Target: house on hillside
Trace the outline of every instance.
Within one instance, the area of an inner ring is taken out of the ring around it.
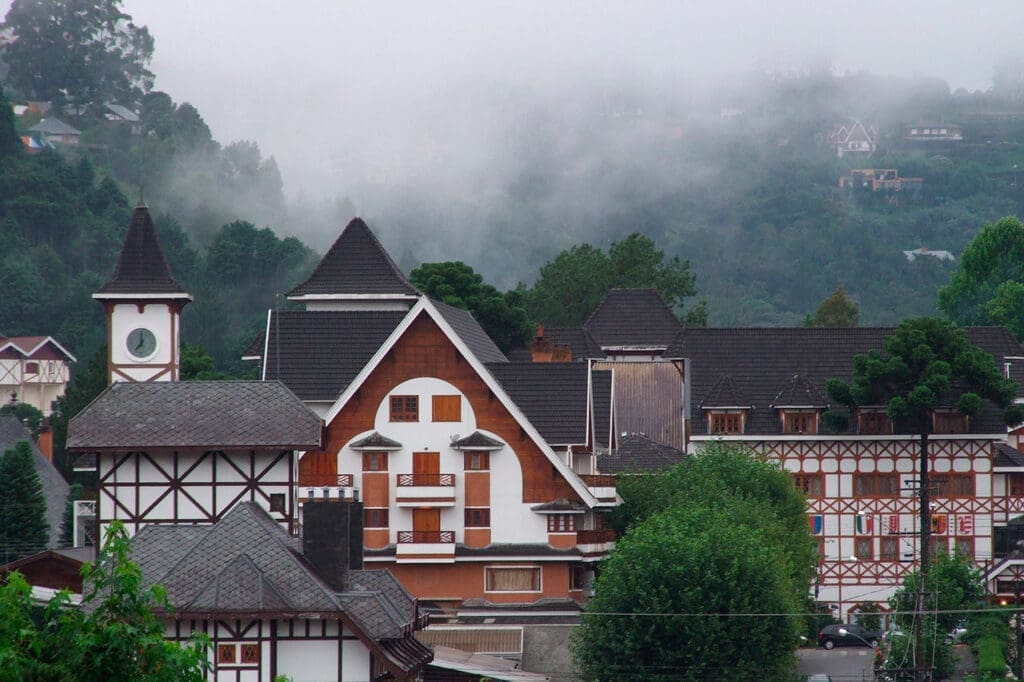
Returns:
[[[867,189],[873,192],[919,192],[923,184],[923,177],[900,177],[897,169],[851,169],[849,175],[840,177],[838,183],[840,188],[851,189]]]
[[[923,122],[903,126],[903,140],[912,143],[958,143],[963,141],[963,133],[961,125],[950,123],[936,123]]]
[[[919,559],[916,484],[918,437],[887,417],[885,407],[863,408],[849,415],[849,429],[832,433],[824,427],[823,412],[840,407],[832,404],[824,387],[828,378],[852,378],[854,356],[881,347],[893,328],[811,329],[759,329],[685,329],[668,352],[689,359],[690,451],[696,451],[712,440],[738,443],[777,459],[807,496],[810,528],[818,541],[821,559],[814,596],[841,618],[855,617],[860,603],[873,602],[887,610],[886,600]],[[934,411],[930,451],[932,480],[936,487],[932,504],[933,552],[961,551],[984,567],[1000,555],[1001,539],[1024,510],[1014,482],[1024,478],[1024,457],[1004,457],[1006,429],[994,408],[971,419],[951,408]],[[1019,343],[1003,328],[969,328],[970,341],[987,351],[1013,376],[1024,371],[1024,353]]]
[[[130,126],[130,130],[133,135],[140,135],[142,131],[142,125],[139,115],[130,109],[121,105],[108,103],[104,105],[103,114],[106,120],[114,124]]]
[[[870,154],[876,151],[879,137],[877,127],[873,124],[864,125],[860,120],[851,120],[836,124],[830,130],[828,138],[829,146],[836,150],[837,156],[841,158],[848,154]]]
[[[69,365],[77,360],[58,341],[48,336],[0,337],[0,399],[9,399],[31,405],[48,417],[52,414],[53,403],[65,393],[70,376]]]
[[[80,144],[81,135],[81,131],[73,127],[54,117],[48,117],[41,120],[35,125],[29,128],[27,132],[40,134],[44,140],[50,144],[76,146]]]

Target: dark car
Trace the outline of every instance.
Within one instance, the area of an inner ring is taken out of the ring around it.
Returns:
[[[857,624],[835,624],[824,627],[818,634],[818,645],[830,650],[836,646],[853,645],[876,647],[881,640],[881,633],[867,629]]]

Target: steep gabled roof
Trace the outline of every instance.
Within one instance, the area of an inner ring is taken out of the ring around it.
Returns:
[[[691,403],[695,406],[704,405],[724,376],[731,376],[739,405],[752,407],[746,422],[746,434],[779,434],[784,430],[777,411],[783,402],[794,406],[798,400],[809,400],[816,406],[827,404],[825,384],[829,378],[851,379],[853,375],[853,357],[873,349],[882,349],[885,340],[895,328],[855,328],[687,328],[665,354],[689,359],[691,371]],[[1005,329],[993,327],[966,328],[969,340],[994,356],[1000,365],[1006,358],[1024,356],[1021,346]],[[979,417],[970,420],[970,433],[1002,433],[1006,430],[997,410],[988,406]],[[812,398],[786,395],[784,389],[795,385],[792,378],[797,375],[813,389]],[[690,430],[695,435],[704,435],[708,432],[705,416],[694,411]],[[1024,360],[1011,361],[1011,377],[1017,364],[1024,364]],[[856,433],[856,419],[850,419],[850,433]],[[845,410],[833,403],[832,409]]]
[[[362,295],[374,295],[386,297],[409,298],[417,297],[421,294],[407,279],[388,254],[364,221],[357,217],[348,224],[317,266],[308,279],[287,294],[290,299],[310,296],[346,298]]]
[[[823,394],[805,378],[798,374],[787,381],[783,387],[776,395],[771,404],[772,408],[799,407],[827,408],[830,404]]]
[[[44,456],[34,442],[28,429],[15,415],[0,415],[0,456],[8,449],[12,448],[21,440],[28,442],[33,454],[33,463],[40,480],[46,504],[46,519],[49,525],[49,535],[47,547],[51,548],[56,547],[59,541],[63,514],[69,490],[69,485],[53,464]]]
[[[51,337],[46,336],[0,337],[0,353],[9,348],[29,359],[39,358],[44,359],[55,359],[60,356],[75,363],[76,358],[67,351],[64,347]],[[47,347],[50,351],[46,352]]]
[[[309,449],[320,447],[323,423],[284,385],[276,381],[191,381],[187,382],[116,382],[106,389],[70,422],[67,446],[70,451],[131,450],[168,447],[200,447],[205,449],[258,448]]]
[[[31,132],[39,132],[49,135],[73,135],[71,136],[81,135],[81,131],[58,119],[52,117],[48,117],[42,119],[36,124],[27,130]]]
[[[642,434],[634,433],[627,433],[619,436],[617,446],[613,452],[598,457],[598,467],[601,473],[616,474],[627,473],[650,473],[670,468],[683,461],[686,456],[682,450],[653,441]]]
[[[466,311],[432,299],[433,305],[479,360],[484,363],[499,362],[506,362],[507,358],[498,348],[472,315]]]
[[[549,445],[582,445],[588,443],[587,430],[588,367],[586,363],[553,363],[507,362],[487,364],[488,369]]]
[[[749,407],[749,405],[743,405],[742,400],[731,375],[725,373],[708,392],[700,404],[700,408],[724,408]]]
[[[622,347],[663,348],[668,347],[681,329],[680,322],[655,289],[617,289],[611,290],[602,302],[594,311],[584,325],[586,329],[603,349]]]
[[[139,205],[135,209],[112,279],[102,286],[92,297],[99,299],[116,297],[131,294],[157,294],[164,298],[183,299],[189,300],[191,298],[178,282],[173,278],[159,243],[148,208],[144,205]]]
[[[468,436],[452,441],[451,447],[456,450],[499,450],[505,447],[501,441],[490,437],[478,431],[475,431]]]

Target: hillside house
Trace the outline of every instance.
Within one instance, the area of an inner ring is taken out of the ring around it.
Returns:
[[[848,154],[870,154],[876,151],[879,137],[877,127],[873,124],[864,125],[860,120],[850,120],[845,122],[834,125],[829,132],[828,143],[836,152],[837,156],[841,158]]]
[[[53,403],[64,394],[70,377],[69,365],[77,359],[51,336],[0,337],[0,399],[9,399],[31,405],[40,410],[46,418],[52,414]]]
[[[850,174],[839,178],[839,188],[850,189],[865,189],[874,192],[882,192],[919,191],[923,184],[923,178],[917,177],[900,177],[897,169],[851,169]]]
[[[963,141],[963,133],[961,125],[950,123],[931,123],[925,122],[907,125],[903,127],[903,139],[908,142],[919,143],[958,143]]]
[[[28,133],[37,133],[48,143],[56,145],[61,145],[76,146],[80,144],[81,135],[81,131],[73,127],[54,117],[48,117],[42,119],[36,124],[28,129]]]

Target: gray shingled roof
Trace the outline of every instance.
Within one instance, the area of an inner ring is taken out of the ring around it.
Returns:
[[[493,450],[503,448],[504,444],[502,442],[483,434],[478,431],[474,431],[471,435],[456,440],[451,443],[452,448],[458,450],[484,449]]]
[[[641,434],[634,433],[620,435],[617,440],[617,447],[611,454],[598,456],[598,467],[601,473],[613,474],[646,473],[654,472],[669,468],[683,461],[687,455],[681,450],[654,441]]]
[[[272,313],[270,327],[270,340],[264,364],[266,369],[266,378],[280,380],[301,399],[307,401],[335,401],[409,313],[401,311],[288,311]]]
[[[731,375],[724,373],[711,388],[700,403],[699,407],[704,408],[708,408],[715,407],[719,408],[734,407],[743,407],[742,400]]]
[[[993,448],[994,452],[994,457],[993,466],[1003,468],[1020,468],[1024,469],[1024,454],[1006,443],[996,443]]]
[[[375,431],[367,436],[350,444],[349,447],[355,450],[397,450],[402,448],[402,444],[392,439],[386,437]]]
[[[274,381],[196,381],[191,382],[118,382],[110,386],[70,422],[67,446],[71,451],[128,450],[177,447],[214,449],[237,448],[315,449],[321,445],[322,421],[281,383]]]
[[[81,131],[55,117],[48,117],[40,120],[39,122],[28,129],[29,132],[40,132],[49,135],[81,135]]]
[[[18,441],[24,440],[29,443],[33,452],[33,462],[41,483],[46,505],[46,519],[49,525],[49,537],[46,547],[55,548],[59,541],[63,514],[69,490],[68,484],[53,464],[49,462],[35,444],[27,427],[13,415],[0,415],[0,454],[16,445]]]
[[[834,377],[849,380],[853,374],[853,356],[883,347],[884,341],[895,328],[734,328],[728,329],[688,328],[665,354],[689,359],[692,376],[692,404],[694,409],[691,431],[694,435],[706,435],[708,419],[695,408],[706,402],[714,387],[727,375],[732,377],[739,405],[753,405],[746,423],[747,434],[777,434],[783,432],[777,411],[770,407],[783,388],[798,374],[825,397],[825,381]],[[993,355],[1001,366],[1004,357],[1024,355],[1020,346],[1005,329],[993,327],[967,328],[969,340]],[[970,420],[970,432],[975,433],[1000,433],[1006,430],[997,410],[988,407],[980,417]],[[1011,377],[1016,366],[1024,361],[1011,361]],[[855,433],[855,420],[850,419],[850,433]]]
[[[411,284],[393,261],[364,221],[357,217],[349,223],[306,281],[288,293],[289,298],[307,295],[331,295],[388,294],[399,296],[419,296],[420,292]]]
[[[138,293],[161,294],[178,294],[182,298],[187,298],[188,294],[172,276],[161,248],[147,206],[139,205],[135,209],[112,279],[102,286],[97,292],[99,299],[104,294],[121,294]]]
[[[481,363],[507,362],[507,358],[494,343],[471,314],[466,311],[432,299],[431,302],[445,320]]]
[[[830,405],[828,399],[806,379],[799,375],[794,375],[783,387],[772,401],[771,405],[776,408],[783,407],[808,407],[825,408]]]
[[[549,445],[574,445],[587,443],[587,380],[588,368],[586,363],[548,363],[506,362],[488,364],[487,368],[503,387],[514,402]]]
[[[573,361],[591,358],[604,358],[605,354],[597,342],[588,330],[582,327],[544,327],[544,337],[556,346],[568,346],[572,353]]]
[[[620,289],[610,291],[584,324],[586,329],[602,348],[630,346],[645,347],[667,347],[679,333],[682,325],[655,289]]]

